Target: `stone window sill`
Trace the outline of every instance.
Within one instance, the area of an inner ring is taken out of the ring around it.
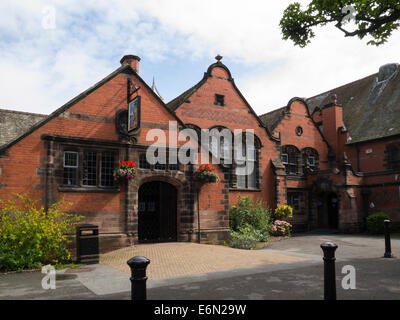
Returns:
[[[115,193],[120,192],[120,189],[115,187],[113,188],[90,187],[81,187],[77,186],[72,187],[68,186],[61,186],[57,188],[59,192],[78,192],[97,193],[102,193],[100,192],[107,193]]]

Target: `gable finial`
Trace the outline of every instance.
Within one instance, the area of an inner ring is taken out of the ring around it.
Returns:
[[[216,62],[220,62],[220,61],[223,57],[219,54],[214,58],[218,61]]]

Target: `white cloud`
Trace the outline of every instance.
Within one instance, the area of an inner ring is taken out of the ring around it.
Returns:
[[[276,1],[211,1],[152,0],[148,1],[77,1],[1,1],[0,8],[2,15],[0,22],[0,107],[35,112],[49,113],[98,81],[116,68],[122,54],[137,54],[150,63],[167,64],[169,60],[178,60],[183,64],[187,60],[195,62],[205,58],[212,59],[216,53],[223,54],[225,62],[230,61],[243,65],[240,79],[235,74],[235,69],[231,70],[238,86],[257,113],[263,113],[286,104],[294,96],[311,96],[376,72],[380,65],[390,62],[399,62],[400,37],[398,32],[389,39],[389,43],[380,47],[367,46],[366,41],[355,38],[345,38],[341,32],[330,26],[320,29],[310,45],[303,49],[294,46],[291,42],[282,40],[279,25],[283,10],[294,0]],[[54,6],[56,14],[56,30],[46,30],[42,29],[43,7]],[[248,65],[249,71],[242,74]]]

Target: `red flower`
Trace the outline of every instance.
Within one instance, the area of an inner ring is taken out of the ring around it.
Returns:
[[[125,161],[121,160],[118,165],[119,166],[135,167],[136,167],[136,165],[134,161]]]

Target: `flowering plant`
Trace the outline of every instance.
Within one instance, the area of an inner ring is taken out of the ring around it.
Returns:
[[[274,215],[276,219],[284,219],[291,218],[293,215],[293,210],[291,206],[287,205],[281,205],[275,209]]]
[[[116,182],[124,188],[127,183],[128,183],[130,179],[134,179],[136,176],[136,167],[135,162],[131,161],[120,161],[118,165],[114,170],[114,178]]]
[[[194,173],[195,180],[202,182],[215,182],[219,180],[214,168],[210,168],[208,164],[207,164],[204,166],[200,165],[199,169]]]
[[[289,236],[291,232],[292,225],[289,223],[285,221],[279,220],[275,220],[274,224],[271,227],[270,234],[273,236]]]

